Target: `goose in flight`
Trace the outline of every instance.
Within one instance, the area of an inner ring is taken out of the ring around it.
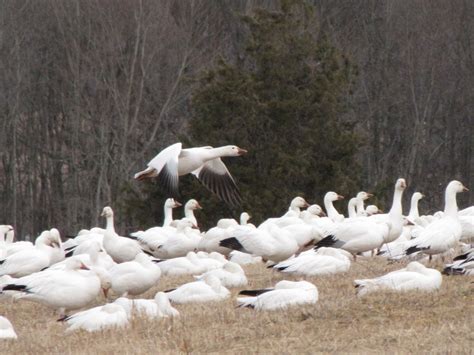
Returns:
[[[236,146],[231,145],[214,148],[210,146],[182,149],[182,143],[176,143],[163,150],[149,162],[146,169],[135,174],[134,179],[141,180],[148,178],[158,177],[165,188],[176,198],[179,194],[178,185],[179,181],[179,177],[191,173],[197,177],[206,187],[217,195],[222,200],[232,206],[240,205],[241,197],[239,191],[233,178],[224,163],[222,162],[221,157],[234,156],[240,156],[248,152]]]

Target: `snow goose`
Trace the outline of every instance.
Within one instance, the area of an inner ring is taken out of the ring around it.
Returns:
[[[207,275],[212,275],[218,278],[223,286],[229,288],[246,286],[248,282],[244,271],[241,266],[233,262],[229,261],[221,268],[210,270],[203,274],[195,277],[197,279],[203,279]]]
[[[163,292],[157,292],[154,299],[130,299],[122,297],[117,299],[114,303],[120,304],[122,306],[130,313],[134,311],[139,315],[143,315],[151,319],[173,317],[179,316],[179,312],[171,305],[167,295]]]
[[[262,257],[258,256],[254,256],[250,254],[241,252],[236,250],[233,250],[229,255],[229,260],[242,266],[247,265],[259,263],[263,262],[262,261]]]
[[[295,282],[283,280],[277,283],[274,288],[255,290],[244,290],[239,293],[241,295],[252,296],[250,297],[241,297],[236,299],[240,307],[244,307],[253,308],[257,310],[281,310],[293,306],[307,304],[315,304],[318,300],[318,291],[315,285],[306,281],[301,281]]]
[[[383,211],[379,209],[376,205],[368,205],[365,210],[366,215],[369,216],[378,214],[383,212]]]
[[[458,244],[462,233],[462,228],[459,220],[457,203],[456,198],[456,194],[468,190],[461,182],[454,180],[447,185],[445,193],[445,205],[444,214],[442,218],[436,220],[424,228],[416,239],[413,239],[406,250],[406,254],[409,255],[419,251],[430,255],[430,260],[432,255],[444,253]]]
[[[184,257],[180,257],[163,260],[158,264],[164,276],[165,275],[171,276],[188,275],[197,274],[201,272],[200,259],[194,251],[190,251]]]
[[[364,191],[360,191],[356,196],[356,212],[357,216],[365,216],[365,214],[364,201],[372,197],[373,195]]]
[[[112,257],[115,262],[119,263],[133,260],[142,250],[136,241],[123,237],[119,236],[115,231],[114,222],[114,214],[112,208],[106,205],[103,210],[101,216],[106,217],[106,231],[103,240],[103,246],[107,253]]]
[[[149,256],[144,253],[138,253],[133,261],[126,262],[115,265],[109,271],[111,282],[111,288],[115,294],[122,296],[131,295],[137,295],[145,292],[152,287],[156,285],[161,275],[161,269],[151,260]]]
[[[196,218],[193,212],[197,209],[202,209],[202,208],[198,201],[194,199],[190,199],[185,205],[184,208],[184,212],[185,218],[189,219],[195,226],[199,226],[199,225]]]
[[[17,335],[11,323],[6,317],[0,316],[0,339],[17,339]]]
[[[22,277],[39,271],[49,266],[52,262],[53,253],[55,252],[55,248],[60,250],[56,236],[51,235],[50,231],[45,231],[36,239],[34,248],[26,248],[8,256],[4,259],[0,261],[0,276],[7,274],[14,277]]]
[[[193,229],[197,228],[190,219],[184,218],[176,222],[177,228],[175,233],[171,235],[164,241],[151,250],[153,255],[161,259],[166,259],[184,256],[190,251],[196,250],[201,239],[200,234],[194,233]]]
[[[348,217],[351,218],[356,218],[357,216],[356,207],[357,203],[357,199],[354,197],[350,199],[348,203]]]
[[[300,248],[296,240],[291,235],[289,232],[275,225],[271,224],[266,228],[262,229],[244,228],[234,231],[231,238],[220,241],[220,245],[224,247],[248,253],[254,255],[261,256],[264,261],[270,260],[276,262],[278,262],[286,259],[297,252]]]
[[[271,224],[276,225],[279,227],[283,227],[291,224],[300,223],[304,223],[300,218],[301,208],[310,207],[309,203],[303,198],[298,196],[293,198],[291,202],[287,212],[283,216],[274,218],[269,218],[259,225],[258,229],[267,228]]]
[[[248,152],[236,146],[231,145],[216,148],[210,147],[202,147],[182,149],[182,143],[176,143],[163,150],[149,162],[146,169],[135,174],[134,179],[141,180],[148,178],[159,177],[160,181],[169,192],[174,196],[179,196],[178,187],[179,176],[187,175],[191,173],[197,177],[207,188],[228,204],[232,206],[239,205],[241,200],[240,194],[233,178],[224,163],[222,162],[221,157],[231,157],[240,156]]]
[[[164,216],[163,227],[169,226],[173,220],[173,209],[182,206],[182,204],[174,199],[173,198],[169,198],[165,200],[164,209]]]
[[[323,210],[320,206],[316,204],[312,204],[305,210],[300,213],[300,218],[306,223],[312,224],[315,219],[317,219],[327,216]]]
[[[127,326],[129,323],[129,319],[125,309],[120,305],[115,303],[110,303],[79,312],[70,316],[67,316],[59,320],[66,322],[69,326],[65,332],[69,332],[79,330],[85,330],[89,332],[93,332],[111,328],[121,328]]]
[[[46,270],[16,279],[12,282],[3,286],[0,292],[11,291],[15,293],[14,297],[38,302],[59,310],[60,315],[64,315],[66,310],[71,310],[81,308],[87,305],[97,298],[102,288],[105,292],[110,286],[110,280],[95,272],[87,268],[77,257],[72,257],[67,260],[66,268],[63,270]]]
[[[424,196],[423,194],[419,192],[415,192],[411,197],[411,201],[410,208],[408,216],[407,216],[410,221],[413,222],[420,217],[419,213],[418,204],[421,199],[425,197]]]
[[[358,253],[369,251],[381,247],[383,243],[392,241],[400,235],[403,223],[401,211],[401,197],[403,192],[406,187],[405,179],[398,179],[395,185],[395,189],[392,207],[388,216],[388,221],[384,222],[380,221],[378,222],[369,218],[356,219],[336,224],[334,228],[328,233],[328,235],[316,244],[316,248],[323,247],[332,247],[341,248],[351,253],[355,256]]]
[[[471,206],[459,211],[459,215],[462,216],[474,216],[474,206]]]
[[[298,256],[281,262],[272,267],[273,268],[284,273],[287,273],[299,275],[314,276],[327,275],[345,272],[349,270],[351,264],[350,259],[350,253],[340,249],[321,247],[317,251],[311,250],[303,253]]]
[[[335,201],[344,199],[344,197],[334,192],[330,191],[325,194],[324,199],[324,205],[326,209],[327,215],[333,222],[341,222],[344,220],[344,216],[337,211],[334,206],[333,203]]]
[[[356,280],[354,281],[358,296],[364,296],[370,293],[383,290],[401,291],[401,292],[414,290],[430,292],[437,290],[440,288],[442,281],[442,276],[440,272],[434,269],[427,268],[423,265],[415,261],[409,263],[406,268],[400,270],[394,271],[380,277],[372,279]]]
[[[220,280],[216,277],[212,275],[205,275],[202,280],[192,282],[182,285],[175,289],[166,291],[168,297],[172,302],[180,304],[189,303],[196,303],[218,301],[224,300],[230,296],[230,291],[222,285]]]

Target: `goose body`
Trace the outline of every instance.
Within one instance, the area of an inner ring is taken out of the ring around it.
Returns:
[[[364,296],[370,293],[383,290],[401,291],[400,292],[416,290],[430,292],[434,291],[440,288],[442,281],[442,277],[440,272],[434,269],[427,268],[423,265],[415,261],[408,264],[407,267],[400,270],[394,271],[380,277],[372,279],[356,280],[354,281],[358,296]]]
[[[171,317],[179,316],[179,312],[171,305],[167,295],[163,292],[158,292],[153,299],[130,299],[122,297],[116,300],[115,303],[119,304],[125,308],[129,313],[134,312],[141,316],[145,316],[151,319]]]
[[[341,249],[327,248],[321,247],[317,251],[311,250],[303,253],[298,256],[281,262],[272,267],[280,272],[298,275],[313,276],[327,275],[345,272],[349,270],[351,264],[350,259],[350,254]]]
[[[227,262],[222,268],[214,269],[196,277],[198,279],[202,279],[208,275],[212,275],[216,277],[220,280],[222,285],[227,288],[239,287],[246,286],[248,282],[243,269],[237,264],[233,262]]]
[[[121,328],[127,326],[129,323],[128,315],[123,307],[115,303],[109,303],[105,305],[96,307],[76,313],[63,319],[69,326],[66,331],[69,332],[77,330],[84,330],[91,332],[99,331],[110,328]]]
[[[175,303],[197,303],[217,301],[221,301],[230,296],[229,290],[223,286],[218,278],[212,275],[207,275],[201,280],[192,282],[182,285],[171,291],[167,292],[167,295],[170,300]]]
[[[245,290],[240,292],[239,294],[252,296],[253,297],[240,297],[236,299],[240,307],[246,307],[253,308],[257,310],[281,310],[293,306],[307,304],[315,304],[318,300],[318,291],[316,286],[306,281],[301,281],[295,282],[283,280],[277,283],[274,288],[258,290]]]
[[[179,195],[178,188],[179,176],[186,175],[192,173],[210,190],[227,203],[231,205],[236,205],[240,204],[241,197],[234,180],[227,168],[220,158],[224,157],[239,156],[245,154],[247,151],[236,146],[225,146],[216,148],[210,147],[200,147],[183,149],[181,143],[176,143],[163,150],[149,162],[146,169],[135,174],[134,179],[141,180],[148,178],[159,177],[161,182],[165,187],[169,191],[175,196]]]

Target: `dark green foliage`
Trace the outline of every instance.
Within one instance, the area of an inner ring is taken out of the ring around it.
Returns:
[[[232,143],[249,150],[249,155],[224,160],[236,178],[244,200],[243,209],[248,211],[258,223],[263,219],[284,212],[292,198],[297,195],[304,195],[309,202],[321,202],[322,195],[329,190],[335,190],[342,194],[354,193],[358,183],[358,170],[354,160],[357,138],[339,118],[345,109],[345,96],[349,90],[354,70],[349,61],[337,51],[323,34],[318,34],[312,7],[302,2],[283,1],[279,11],[257,10],[253,16],[242,17],[249,29],[247,43],[241,64],[232,64],[220,58],[215,67],[202,75],[192,100],[193,115],[189,127],[190,141],[194,146],[205,145],[220,146]],[[206,216],[214,221],[227,209],[222,202],[202,200]],[[188,185],[183,191],[188,197],[203,193],[203,187],[196,188]]]

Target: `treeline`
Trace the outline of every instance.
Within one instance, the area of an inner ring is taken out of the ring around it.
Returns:
[[[0,223],[14,224],[20,235],[33,234],[49,226],[56,226],[64,233],[72,233],[80,228],[98,224],[101,207],[110,203],[117,211],[117,222],[122,229],[144,227],[160,221],[161,203],[166,196],[154,185],[142,185],[132,180],[133,174],[161,149],[178,140],[192,144],[205,143],[206,136],[197,137],[190,125],[196,114],[194,95],[202,88],[202,74],[215,67],[220,59],[238,67],[244,65],[250,29],[242,15],[252,16],[258,8],[281,13],[280,3],[275,1],[234,0],[214,2],[204,1],[2,1],[0,6]],[[311,1],[315,11],[301,12],[302,16],[311,16],[312,26],[308,28],[317,42],[324,37],[355,69],[342,100],[337,106],[337,121],[346,129],[353,129],[359,138],[353,171],[344,171],[344,175],[360,183],[361,188],[378,194],[381,207],[390,198],[392,185],[398,176],[406,177],[411,191],[420,190],[428,196],[420,209],[429,210],[442,207],[442,192],[447,181],[457,177],[467,186],[473,185],[474,48],[474,4],[470,1],[350,1]],[[296,187],[311,201],[320,201],[321,192],[304,186]],[[281,210],[292,196],[279,196]],[[471,195],[462,197],[461,204],[474,203]],[[184,186],[183,195],[197,188]],[[259,174],[248,167],[246,174]],[[329,188],[328,180],[320,185]]]

